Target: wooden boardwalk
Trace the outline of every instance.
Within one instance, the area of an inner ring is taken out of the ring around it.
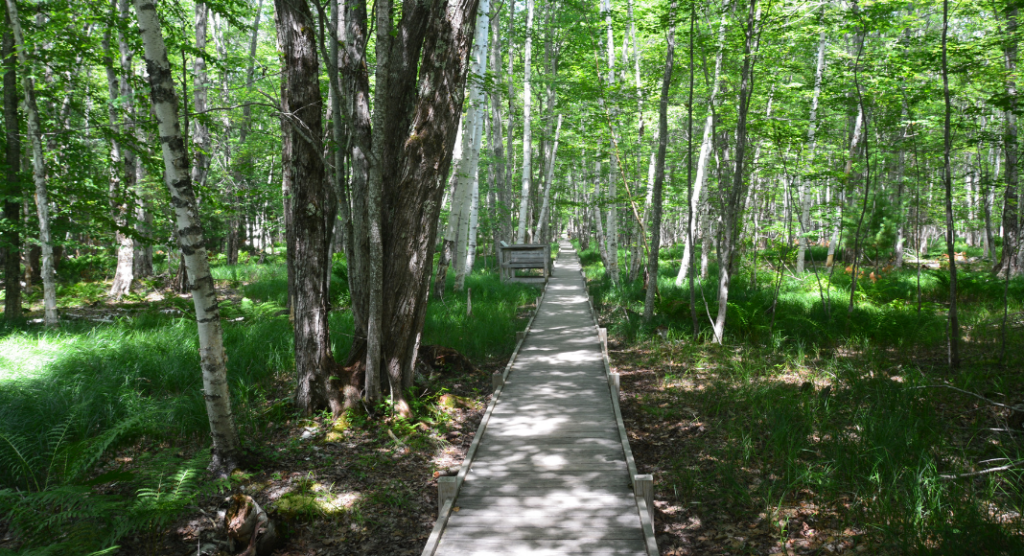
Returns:
[[[647,499],[634,489],[650,491],[650,476],[637,477],[618,406],[617,375],[610,375],[601,331],[596,326],[576,252],[568,242],[562,242],[554,270],[525,339],[521,342],[488,409],[459,476],[440,485],[442,505],[435,528],[423,555],[550,555],[657,556]]]

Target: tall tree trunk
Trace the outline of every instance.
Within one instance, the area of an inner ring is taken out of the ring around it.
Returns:
[[[666,60],[665,64],[659,111],[658,142],[658,149],[655,167],[655,174],[651,197],[652,201],[652,214],[650,220],[651,241],[647,271],[649,277],[645,300],[644,319],[647,323],[653,319],[658,286],[658,267],[661,238],[662,203],[662,192],[665,174],[665,162],[668,139],[667,111],[674,64],[676,1],[670,5],[669,26],[666,39],[667,43]]]
[[[115,137],[111,141],[111,165],[110,198],[113,220],[119,229],[115,231],[115,242],[117,246],[117,265],[109,294],[117,300],[129,292],[134,278],[134,240],[122,229],[128,225],[128,219],[131,209],[127,199],[135,188],[136,168],[135,155],[128,149],[123,149]],[[130,75],[123,75],[120,82],[116,74],[112,55],[111,34],[108,29],[103,38],[104,58],[110,104],[108,111],[108,119],[112,130],[118,130],[123,134],[131,133],[132,124],[128,117],[119,118],[117,105],[131,103]],[[112,0],[112,12],[118,12],[118,0]],[[127,45],[120,44],[119,53],[127,49]]]
[[[338,416],[345,408],[339,384],[331,381],[341,373],[333,358],[328,323],[330,269],[330,246],[338,202],[326,178],[326,170],[322,156],[322,101],[319,84],[319,65],[312,13],[305,0],[275,0],[278,42],[284,57],[282,109],[292,121],[286,132],[291,133],[292,216],[294,255],[290,260],[295,289],[294,306],[294,337],[297,384],[294,402],[303,415],[325,407]]]
[[[213,440],[213,457],[210,467],[222,476],[230,473],[238,462],[239,444],[233,421],[228,384],[226,362],[217,297],[206,254],[204,233],[199,214],[188,166],[188,160],[178,121],[178,103],[155,3],[150,0],[133,0],[143,42],[151,92],[150,96],[158,127],[165,172],[164,177],[175,215],[175,229],[180,248],[188,266],[200,344],[199,352],[203,378],[203,392]]]
[[[527,229],[531,224],[529,215],[530,197],[532,186],[532,157],[531,108],[532,104],[531,75],[532,71],[531,66],[534,11],[534,0],[526,0],[526,35],[524,49],[524,71],[523,112],[524,116],[523,127],[523,165],[518,229],[515,243],[521,244],[525,242]]]
[[[954,227],[952,203],[952,172],[950,159],[952,145],[951,114],[952,108],[948,77],[947,54],[947,45],[949,0],[943,0],[943,23],[941,41],[942,55],[941,59],[944,100],[944,173],[946,234],[947,254],[949,258],[950,284],[950,305],[948,314],[950,339],[949,346],[949,366],[956,370],[960,365],[959,345],[960,339],[960,329],[957,311],[957,274],[954,241]]]
[[[33,176],[35,187],[35,201],[37,208],[42,264],[42,278],[44,293],[44,324],[50,328],[59,325],[56,304],[55,274],[49,216],[48,196],[46,179],[46,164],[43,151],[41,122],[36,100],[33,77],[29,65],[16,4],[16,0],[6,0],[10,25],[17,48],[18,62],[22,69],[22,83],[27,120],[27,128],[32,154]]]
[[[208,110],[208,94],[209,82],[206,70],[206,64],[205,51],[207,43],[207,30],[209,10],[205,2],[196,2],[195,7],[195,46],[197,51],[202,53],[193,59],[193,108],[197,114],[202,114]],[[194,162],[192,168],[192,182],[197,187],[204,187],[209,173],[211,158],[211,138],[209,130],[201,118],[195,118],[191,120],[193,125],[192,138],[193,147],[192,152]]]
[[[718,43],[715,61],[715,67],[712,79],[712,89],[707,103],[708,110],[703,129],[703,136],[699,153],[689,208],[691,214],[696,215],[698,211],[698,204],[702,198],[704,185],[707,173],[707,163],[712,149],[712,135],[714,120],[714,107],[720,87],[720,80],[725,40],[727,16],[729,9],[730,0],[724,0],[722,10],[722,18],[719,26]],[[684,279],[688,274],[692,258],[693,243],[692,238],[697,236],[697,220],[694,216],[690,218],[689,229],[679,272],[676,279],[676,286],[681,286]]]
[[[352,303],[355,335],[347,364],[352,365],[364,359],[368,327],[370,282],[369,271],[369,229],[367,205],[372,151],[369,86],[365,51],[368,39],[367,8],[365,0],[347,0],[342,3],[344,24],[342,29],[343,37],[339,63],[341,71],[340,82],[343,92],[345,116],[348,126],[351,216],[346,235],[352,242],[348,261],[349,275],[348,280]],[[377,401],[380,395],[379,380],[371,380],[367,377],[364,396],[369,400]]]
[[[559,113],[557,120],[554,137],[554,141],[546,162],[546,169],[544,182],[545,186],[540,214],[539,216],[536,235],[538,243],[546,244],[551,241],[550,234],[550,226],[549,222],[551,190],[554,176],[554,164],[557,153],[558,146],[563,117]]]
[[[608,258],[606,262],[608,275],[613,283],[618,283],[620,278],[618,259],[617,193],[616,188],[619,177],[619,161],[616,152],[615,154],[617,141],[614,121],[610,119],[610,145],[611,154],[609,162],[608,185],[608,196],[609,206],[607,210],[605,227]],[[607,36],[607,45],[608,83],[609,87],[614,85],[616,60],[614,49],[614,39],[611,10],[611,0],[602,0],[601,9],[604,16]]]
[[[371,270],[370,287],[380,290],[381,316],[375,354],[372,305],[375,294],[370,293],[371,307],[366,359],[367,381],[371,380],[371,360],[379,357],[380,365],[377,369],[388,378],[396,408],[405,415],[410,413],[404,390],[412,386],[413,367],[426,314],[426,300],[438,220],[444,188],[443,178],[450,169],[457,125],[462,105],[477,5],[476,0],[435,0],[406,6],[396,27],[389,2],[377,3],[377,67],[373,138],[374,160],[381,162],[372,166],[369,211],[381,223],[375,232],[371,223],[371,239],[376,232],[383,241],[377,257],[371,240],[371,261],[380,262],[382,273]],[[374,192],[375,187],[387,183],[388,187]],[[373,197],[381,193],[379,205]]]
[[[5,320],[13,321],[21,317],[21,236],[18,230],[20,226],[22,189],[19,176],[21,160],[21,144],[19,128],[16,64],[13,35],[9,23],[2,36],[2,56],[5,69],[3,79],[4,109],[6,144],[5,159],[6,159],[3,212],[3,217],[7,224],[7,230],[3,233],[5,269]]]
[[[815,77],[815,85],[812,97],[808,133],[808,142],[810,146],[810,153],[809,160],[813,165],[816,152],[816,141],[817,113],[825,60],[825,51],[827,43],[825,32],[821,31],[819,37]],[[806,181],[799,173],[796,177],[798,185],[798,192],[800,207],[800,232],[796,268],[797,274],[803,274],[805,267],[806,252],[808,245],[808,235],[811,228],[810,213],[811,201]]]
[[[467,186],[468,182],[460,179],[459,171],[449,177],[451,194],[449,204],[449,212],[445,235],[442,242],[442,248],[439,258],[435,279],[434,294],[437,299],[442,300],[446,286],[448,268],[459,256],[457,247],[463,240],[459,237],[465,238],[466,233],[463,229],[463,223],[466,222]],[[461,165],[466,141],[468,137],[465,133],[466,119],[462,118],[459,124],[456,135],[455,151],[453,155],[452,167],[458,169]],[[456,269],[461,266],[456,262]]]
[[[476,16],[475,33],[471,56],[471,77],[469,77],[469,107],[463,130],[464,135],[463,157],[459,165],[458,176],[460,187],[466,188],[468,200],[468,217],[465,222],[466,235],[459,238],[456,281],[454,287],[455,291],[461,291],[464,286],[466,275],[471,273],[476,251],[479,199],[479,166],[483,129],[483,122],[486,116],[486,101],[483,86],[488,64],[488,41],[490,29],[490,0],[480,0]]]
[[[511,205],[512,197],[506,173],[511,174],[511,168],[507,163],[503,146],[503,136],[500,97],[496,90],[490,94],[491,106],[491,128],[494,141],[489,143],[493,150],[495,161],[491,166],[494,170],[494,179],[492,186],[497,195],[496,222],[492,224],[496,227],[498,241],[512,242],[511,211]],[[493,71],[498,72],[501,66],[500,20],[497,13],[490,20],[493,37],[491,42],[490,57],[490,65]]]
[[[753,50],[757,35],[756,25],[760,18],[760,8],[756,7],[756,0],[749,0],[742,67],[740,77],[738,115],[736,131],[735,164],[732,187],[725,195],[725,206],[723,210],[719,256],[720,265],[719,274],[718,309],[714,325],[714,335],[717,343],[722,344],[727,312],[729,290],[732,270],[732,258],[741,234],[742,221],[740,217],[745,186],[744,161],[747,139],[746,124],[751,94],[753,67]]]
[[[1017,264],[1016,254],[1020,240],[1018,183],[1019,177],[1016,112],[1018,103],[1015,77],[1018,53],[1017,39],[1018,21],[1018,5],[1009,0],[1004,11],[1006,20],[1006,37],[1003,48],[1005,68],[1007,72],[1006,86],[1009,109],[1005,111],[1005,122],[1003,146],[1005,151],[1005,181],[1004,202],[1002,218],[1003,240],[1001,257],[992,271],[997,274],[1004,271],[1010,276],[1015,276],[1024,272],[1024,268]]]

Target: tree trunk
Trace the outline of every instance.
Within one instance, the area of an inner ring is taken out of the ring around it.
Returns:
[[[278,41],[284,56],[282,110],[292,121],[286,132],[291,134],[292,217],[294,256],[289,259],[294,283],[294,325],[297,386],[294,401],[299,410],[306,415],[326,407],[338,416],[345,408],[339,384],[331,382],[341,373],[333,358],[328,323],[330,269],[330,243],[338,202],[326,178],[326,170],[322,156],[322,100],[319,85],[319,67],[312,13],[305,0],[275,0]]]
[[[714,107],[720,86],[720,80],[725,40],[727,16],[730,0],[725,0],[722,9],[722,19],[719,27],[718,46],[715,61],[715,67],[712,80],[712,90],[707,103],[709,108],[705,121],[702,140],[698,158],[689,209],[692,215],[696,215],[698,211],[698,204],[702,198],[707,171],[707,163],[711,152],[714,117]],[[691,250],[693,249],[692,238],[697,237],[697,217],[690,217],[689,232],[684,247],[684,251],[679,272],[676,279],[676,286],[681,286],[688,273],[692,259]]]
[[[610,131],[611,135],[610,147],[612,154],[609,161],[608,188],[608,194],[609,206],[607,210],[605,227],[608,258],[606,262],[608,275],[613,283],[619,283],[620,275],[618,260],[617,192],[616,187],[619,176],[619,164],[618,157],[615,152],[617,143],[614,122],[610,122]],[[602,0],[601,9],[605,20],[607,36],[608,85],[613,87],[615,79],[615,58],[611,9],[611,0]]]
[[[344,17],[342,48],[340,54],[340,83],[343,93],[345,116],[348,124],[351,218],[345,234],[352,239],[348,263],[348,279],[354,322],[354,339],[347,364],[352,365],[363,359],[365,352],[369,310],[369,229],[367,205],[372,150],[369,87],[365,52],[368,36],[366,0],[348,0],[341,3]],[[367,379],[365,397],[370,400],[379,400],[379,383]]]
[[[373,224],[369,235],[381,238],[379,253],[371,240],[370,261],[381,266],[379,274],[371,269],[370,286],[380,292],[378,299],[381,304],[379,332],[374,330],[374,292],[370,294],[371,305],[366,358],[367,382],[371,382],[371,362],[381,362],[373,371],[387,376],[396,408],[405,415],[410,413],[404,390],[412,385],[414,363],[426,312],[427,290],[444,187],[443,178],[449,170],[463,98],[477,5],[475,0],[435,0],[406,6],[396,27],[392,22],[391,2],[377,3],[377,71],[373,137],[374,159],[382,162],[372,167],[370,201],[367,208],[380,225],[375,231]],[[387,182],[387,189],[372,191]]]
[[[1016,83],[1013,77],[1016,72],[1018,49],[1017,45],[1018,7],[1014,2],[1008,2],[1005,11],[1007,36],[1003,46],[1005,68],[1008,74],[1006,82],[1009,109],[1005,111],[1005,122],[1003,146],[1005,151],[1005,184],[1003,214],[1002,213],[1003,241],[1001,257],[992,271],[997,274],[1004,271],[1010,276],[1020,275],[1024,270],[1017,262],[1016,252],[1020,241],[1018,183],[1019,177],[1016,112],[1017,108],[1017,94]]]
[[[650,220],[651,242],[647,270],[649,276],[645,300],[644,319],[647,323],[653,319],[658,286],[658,259],[661,240],[662,192],[665,174],[665,162],[668,139],[667,113],[672,76],[674,66],[675,30],[675,21],[676,3],[673,1],[670,8],[666,58],[660,102],[658,134],[658,149],[651,198],[652,214]]]
[[[21,237],[18,231],[21,218],[21,203],[22,189],[19,176],[21,161],[21,149],[19,129],[16,64],[14,48],[14,38],[9,24],[2,37],[2,56],[5,69],[3,79],[4,109],[6,144],[5,154],[6,159],[3,212],[3,217],[7,224],[7,230],[3,233],[5,268],[5,318],[8,322],[21,318]]]
[[[523,111],[524,115],[523,128],[523,165],[518,229],[516,239],[517,245],[526,242],[526,232],[531,223],[529,213],[532,172],[532,152],[531,117],[532,96],[531,85],[531,64],[534,9],[534,0],[526,0],[526,34],[524,50],[524,72]]]
[[[50,227],[46,177],[46,164],[43,152],[41,122],[35,96],[34,81],[29,66],[17,8],[16,0],[6,0],[10,25],[17,48],[18,62],[23,70],[22,83],[28,124],[27,129],[31,147],[35,196],[40,234],[39,239],[41,250],[41,276],[44,292],[44,324],[50,328],[59,325],[56,303],[55,271]]]
[[[808,243],[808,235],[811,229],[810,212],[811,204],[807,186],[802,176],[796,175],[800,208],[800,232],[796,268],[796,274],[802,274],[805,269],[805,262]],[[825,58],[825,51],[827,43],[825,33],[823,30],[819,36],[819,41],[815,77],[815,87],[812,97],[808,133],[808,141],[810,145],[810,151],[809,160],[813,165],[816,151],[816,137],[817,115]]]
[[[209,85],[206,70],[205,50],[207,41],[208,7],[204,2],[195,2],[195,49],[202,54],[193,58],[193,108],[197,114],[202,114],[208,110],[208,89]],[[191,120],[194,130],[192,134],[192,153],[194,161],[192,168],[192,181],[195,187],[204,187],[209,173],[211,158],[211,136],[208,128],[199,117]]]
[[[496,90],[490,95],[491,105],[491,129],[494,141],[489,143],[493,150],[495,161],[491,166],[494,170],[494,179],[492,186],[497,195],[496,220],[492,225],[496,227],[498,241],[511,242],[511,191],[508,187],[506,172],[511,173],[511,167],[507,165],[503,147],[503,139],[500,98]],[[491,19],[491,28],[493,36],[490,52],[491,59],[490,64],[492,71],[499,71],[501,63],[500,21],[496,13]]]
[[[536,236],[538,238],[537,242],[544,244],[549,243],[551,239],[549,226],[550,200],[554,169],[554,163],[557,152],[563,117],[560,113],[557,119],[554,140],[550,153],[548,157],[544,183],[545,185],[541,209],[538,221]]]
[[[443,300],[447,277],[448,269],[453,260],[457,260],[456,250],[460,240],[461,225],[464,220],[466,196],[467,192],[465,188],[466,182],[460,179],[459,173],[455,172],[449,179],[451,191],[449,205],[449,212],[445,235],[442,242],[442,248],[435,277],[434,295],[439,300]],[[466,138],[465,131],[466,120],[462,119],[459,124],[456,135],[455,151],[453,155],[452,167],[457,169],[461,166]],[[464,231],[462,237],[466,237]]]
[[[131,210],[128,200],[131,191],[135,189],[136,169],[135,155],[128,149],[123,149],[115,137],[111,141],[111,165],[110,198],[113,220],[118,228],[115,232],[115,242],[117,246],[117,264],[109,295],[118,299],[129,292],[134,278],[134,240],[122,230],[128,225],[128,216]],[[125,73],[119,82],[114,68],[113,57],[105,54],[104,58],[110,102],[108,113],[108,119],[112,130],[118,130],[124,135],[132,132],[132,123],[128,117],[119,118],[117,106],[123,102],[119,98],[127,99],[125,104],[130,103],[131,93],[130,76]],[[122,72],[127,71],[123,66],[124,51],[129,49],[124,42],[124,36],[119,36],[119,51],[122,64]],[[103,45],[105,52],[111,52],[111,34],[109,30],[104,34]],[[112,6],[115,10],[119,7],[116,0]],[[122,8],[127,12],[127,7],[122,0]]]
[[[949,8],[947,0],[943,0],[943,23],[941,41],[941,55],[944,102],[944,173],[946,234],[947,254],[949,258],[950,284],[950,305],[948,314],[950,339],[949,346],[949,364],[952,369],[957,369],[960,365],[959,347],[960,337],[960,330],[957,311],[957,274],[954,241],[954,227],[952,203],[952,172],[950,159],[952,145],[951,114],[952,108],[948,76],[947,53],[948,15]]]
[[[210,467],[220,475],[230,474],[238,461],[239,445],[233,421],[228,384],[226,362],[217,298],[204,244],[204,235],[188,167],[188,160],[178,121],[178,109],[171,68],[162,35],[155,3],[150,0],[135,0],[134,5],[145,50],[145,58],[149,76],[152,106],[157,119],[165,171],[164,176],[175,215],[176,236],[188,266],[200,344],[199,354],[203,377],[203,392],[213,440],[213,457]]]
[[[756,0],[749,0],[743,61],[740,77],[738,115],[736,131],[735,164],[732,187],[725,195],[725,206],[723,210],[719,256],[720,265],[719,272],[718,310],[714,324],[715,341],[720,344],[723,342],[724,328],[726,320],[730,282],[733,271],[732,264],[735,248],[741,235],[742,222],[739,217],[742,210],[741,202],[745,188],[744,161],[747,138],[746,123],[751,93],[751,85],[753,70],[753,60],[752,51],[756,36],[755,26],[760,17],[760,8],[755,9]]]

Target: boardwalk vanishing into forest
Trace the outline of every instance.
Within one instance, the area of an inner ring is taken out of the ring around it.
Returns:
[[[618,405],[618,375],[609,373],[604,330],[597,328],[576,251],[564,240],[537,312],[500,380],[496,377],[497,388],[459,475],[439,480],[440,514],[423,554],[429,555],[573,554],[657,556],[650,508],[651,477],[637,475]]]

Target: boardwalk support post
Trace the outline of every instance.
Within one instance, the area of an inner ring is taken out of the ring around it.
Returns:
[[[610,373],[609,376],[609,384],[612,390],[612,394],[615,398],[619,398],[620,386],[620,375],[617,373]]]
[[[452,476],[438,477],[438,507],[440,512],[447,500],[454,499],[457,489],[457,477]]]
[[[495,391],[502,385],[503,381],[503,375],[501,371],[495,371],[492,375],[492,389]]]
[[[643,497],[646,504],[649,516],[653,519],[653,512],[654,508],[653,503],[653,475],[650,474],[634,475],[634,493]]]
[[[598,334],[603,350],[607,353],[608,338],[607,329],[605,328],[598,328]]]

